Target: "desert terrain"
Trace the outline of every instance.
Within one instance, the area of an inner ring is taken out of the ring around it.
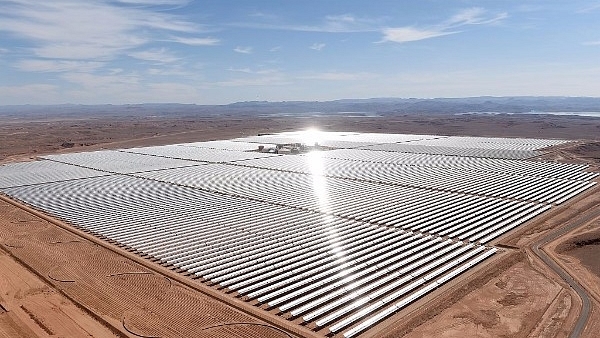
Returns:
[[[310,337],[322,335],[218,290],[197,280],[191,279],[138,256],[116,245],[101,240],[2,196],[0,209],[0,337],[294,337]],[[384,337],[499,337],[567,337],[576,326],[585,302],[569,283],[578,283],[589,296],[589,315],[582,330],[581,337],[595,337],[600,325],[600,269],[597,258],[600,254],[600,194],[598,186],[493,241],[504,252],[381,323],[378,332],[367,331],[363,336]],[[451,135],[574,139],[578,142],[552,149],[543,157],[548,160],[588,163],[597,170],[600,163],[600,119],[591,117],[524,115],[399,115],[368,117],[331,116],[191,116],[97,117],[89,120],[57,116],[16,119],[0,122],[0,163],[35,159],[35,155],[222,139],[315,127],[327,131],[383,132]],[[562,278],[539,255],[538,248],[555,261],[574,281]],[[566,229],[557,237],[551,236],[562,229]]]

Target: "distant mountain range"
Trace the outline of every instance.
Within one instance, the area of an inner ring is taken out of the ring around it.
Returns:
[[[403,98],[346,99],[330,101],[286,101],[278,102],[256,101],[240,102],[224,105],[204,105],[165,103],[157,104],[99,105],[77,105],[73,104],[57,105],[26,105],[0,106],[0,115],[12,117],[91,117],[114,116],[122,117],[129,116],[200,116],[223,115],[239,116],[258,115],[328,115],[332,114],[371,115],[404,115],[424,113],[433,114],[492,113],[511,113],[509,114],[556,112],[600,112],[600,98],[590,97],[497,97],[485,96],[483,97],[457,98],[435,98],[429,99]]]

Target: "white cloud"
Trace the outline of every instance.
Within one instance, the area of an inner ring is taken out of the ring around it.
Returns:
[[[332,15],[326,16],[327,21],[346,22],[353,23],[357,21],[357,18],[350,14],[345,14],[341,15]]]
[[[479,7],[472,7],[474,8],[469,8],[461,10],[460,12],[452,16],[447,22],[447,24],[451,25],[455,24],[459,25],[466,24],[474,24],[478,23],[482,21],[482,15],[484,15],[486,11]]]
[[[173,31],[187,33],[196,33],[199,29],[195,24],[183,20],[179,20],[178,17],[169,15],[154,13],[156,12],[150,12],[147,14],[152,14],[147,17],[138,17],[136,21],[132,21],[140,27],[144,27],[145,26],[161,30]]]
[[[152,61],[162,63],[170,63],[175,62],[181,60],[175,56],[165,48],[160,49],[155,49],[143,51],[129,53],[128,55],[134,58],[147,61]]]
[[[253,28],[258,29],[286,30],[292,31],[313,32],[338,33],[367,32],[375,32],[380,30],[381,20],[368,18],[360,18],[350,14],[345,14],[341,15],[330,15],[323,18],[319,23],[311,25],[295,24],[274,24],[270,22],[252,23],[234,23],[232,26]]]
[[[84,61],[56,60],[32,60],[23,60],[17,63],[16,66],[20,70],[32,72],[65,72],[69,71],[84,72],[90,72],[103,66],[104,62]]]
[[[426,27],[417,27],[411,26],[386,28],[382,30],[383,36],[381,42],[391,42],[402,43],[423,40],[462,32],[456,28],[468,25],[490,25],[498,23],[507,18],[508,14],[503,12],[493,16],[487,15],[487,10],[477,7],[473,7],[462,10],[447,20],[437,25]]]
[[[254,11],[250,13],[249,12],[248,16],[257,18],[273,20],[279,19],[279,16],[272,13],[268,13],[263,11]]]
[[[235,52],[245,54],[251,54],[253,50],[253,48],[251,47],[247,47],[237,46],[234,50]]]
[[[86,73],[78,73],[75,72],[71,73],[66,73],[61,76],[63,79],[71,83],[76,84],[84,88],[90,95],[94,95],[93,93],[107,88],[111,88],[116,92],[120,90],[126,91],[133,90],[141,82],[139,76],[135,74],[124,74],[102,75],[98,75]]]
[[[360,18],[355,16],[351,14],[344,14],[340,15],[330,15],[325,18],[324,24],[319,27],[314,27],[326,32],[363,32],[376,31],[380,20],[364,18]]]
[[[272,48],[268,51],[272,52],[276,52],[280,50],[281,50],[281,46],[276,46]]]
[[[182,78],[186,77],[190,77],[191,73],[178,66],[174,66],[176,67],[170,67],[152,68],[148,69],[147,73],[150,75],[157,76],[176,76]]]
[[[400,43],[422,40],[451,34],[458,33],[458,32],[445,31],[432,29],[420,29],[412,27],[402,27],[398,28],[388,28],[383,30],[384,38],[383,36],[383,41],[395,42]]]
[[[172,41],[188,45],[195,46],[212,46],[217,45],[221,42],[220,41],[219,39],[209,37],[205,38],[190,38],[178,37],[174,37],[173,36]]]
[[[83,42],[75,44],[71,43],[63,43],[49,44],[33,49],[35,56],[43,58],[77,60],[87,60],[106,61],[114,59],[118,55],[133,47],[140,46],[147,42],[141,40],[137,41],[133,41],[125,47],[123,42],[115,41],[104,44],[97,41],[92,43],[83,43]]]
[[[5,2],[0,18],[0,30],[20,38],[24,38],[38,57],[78,60],[109,60],[141,46],[167,32],[196,33],[200,30],[196,24],[183,20],[179,17],[160,12],[156,12],[144,7],[129,7],[117,6],[112,2],[107,0],[85,1],[61,0],[47,1],[11,0]],[[134,1],[128,3],[150,4],[183,3],[182,1],[154,0]]]
[[[592,41],[584,42],[583,45],[590,46],[595,46],[600,45],[600,40],[596,41]]]
[[[320,51],[327,45],[324,43],[315,43],[309,47],[310,49]]]

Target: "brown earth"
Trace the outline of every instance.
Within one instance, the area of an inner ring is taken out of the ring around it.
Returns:
[[[21,160],[35,155],[67,151],[85,151],[103,148],[114,148],[169,144],[184,142],[242,137],[259,133],[288,131],[312,127],[327,131],[380,132],[501,137],[519,137],[577,139],[591,139],[600,140],[600,119],[586,117],[542,116],[490,116],[436,115],[416,114],[379,117],[349,117],[327,116],[305,118],[245,116],[203,117],[179,117],[175,118],[161,117],[100,117],[92,119],[61,119],[13,120],[0,122],[0,161]],[[582,152],[588,153],[592,147],[592,159],[598,159],[596,146],[582,146],[574,150],[580,157]]]
[[[557,253],[569,255],[575,258],[593,274],[600,278],[600,252],[600,221],[596,220],[596,222],[592,225],[595,229],[589,232],[571,238],[568,242],[564,242],[555,249]]]
[[[441,314],[438,318],[416,328],[405,337],[464,337],[466,331],[477,337],[511,337],[526,336],[536,326],[532,318],[539,318],[553,302],[565,302],[560,307],[568,309],[558,315],[566,316],[570,307],[570,296],[561,294],[561,287],[539,272],[532,269],[528,262],[521,261],[516,263],[499,276],[491,280],[480,288],[468,294],[459,302]]]
[[[549,245],[547,250],[553,253],[557,258],[558,262],[588,290],[595,302],[600,303],[600,263],[598,258],[600,257],[600,217],[592,220],[581,228],[577,229],[570,233],[562,239],[559,239]]]
[[[521,259],[506,269],[500,270],[496,276],[480,287],[469,289],[459,301],[446,305],[440,302],[438,306],[447,307],[433,318],[412,327],[395,329],[382,337],[402,336],[415,338],[426,337],[552,337],[567,336],[572,319],[570,315],[572,302],[572,295],[558,283],[547,277],[543,271],[538,271],[528,259]],[[552,321],[545,320],[548,316]]]
[[[114,332],[120,336],[165,337],[213,337],[217,332],[234,330],[237,337],[287,337],[291,335],[259,319],[189,287],[165,275],[149,269],[133,260],[35,216],[2,200],[0,206],[3,217],[0,221],[0,263],[4,262],[8,268],[0,271],[9,271],[0,284],[0,291],[8,309],[20,309],[39,327],[49,335],[54,335],[62,329],[66,337],[84,336],[76,332],[77,326],[73,324],[74,328],[64,325],[61,314],[70,307],[54,305],[70,304],[69,299],[87,312],[72,313],[73,322],[79,324],[91,321],[107,332]],[[25,288],[21,286],[23,278],[28,278]],[[17,263],[36,273],[37,277]],[[103,337],[108,336],[101,333],[93,336]]]
[[[600,217],[591,220],[581,227],[572,231],[562,238],[560,238],[549,244],[545,249],[557,262],[587,290],[591,298],[592,308],[591,314],[586,327],[583,333],[583,337],[597,337],[600,330],[600,265],[598,259],[600,256],[600,245],[598,245],[600,234]],[[600,208],[600,197],[596,197],[595,202],[589,208]],[[596,196],[600,195],[596,189]]]
[[[0,298],[0,336],[9,338],[45,336],[80,337],[86,336],[93,337],[117,337],[112,331],[100,322],[89,316],[74,304],[64,297],[52,287],[12,259],[5,251],[0,250],[0,288],[1,292]]]
[[[0,337],[92,336],[97,337],[123,336],[166,337],[263,337],[314,336],[313,332],[291,324],[284,319],[140,258],[109,243],[103,242],[63,224],[57,223],[0,200]],[[566,337],[577,317],[581,301],[529,251],[528,246],[549,231],[560,226],[576,214],[599,206],[600,194],[595,190],[532,221],[496,242],[507,248],[503,253],[388,319],[378,327],[378,332],[367,331],[364,336],[453,337],[477,336],[488,337]],[[224,117],[220,119],[190,118],[134,118],[75,120],[13,121],[0,124],[0,163],[26,159],[38,154],[166,144],[238,137],[267,132],[293,130],[314,126],[324,130],[490,136],[600,139],[600,119],[527,116],[404,116],[378,118],[326,117],[306,119],[298,118],[245,118]],[[593,338],[600,328],[599,302],[600,280],[594,255],[598,254],[596,242],[598,220],[561,238],[556,254],[562,265],[571,269],[594,296],[592,315],[584,336]],[[556,148],[545,158],[573,162],[582,161],[598,165],[597,143],[587,141]]]

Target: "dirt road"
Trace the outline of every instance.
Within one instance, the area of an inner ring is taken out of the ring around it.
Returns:
[[[587,324],[591,310],[591,303],[590,296],[586,289],[582,287],[580,283],[576,281],[573,277],[552,259],[543,249],[545,245],[561,237],[575,229],[590,222],[592,220],[600,216],[600,209],[589,209],[588,211],[574,219],[567,225],[548,234],[536,242],[530,247],[532,251],[564,280],[578,295],[582,301],[582,307],[577,321],[569,336],[571,338],[576,338],[580,337]]]

